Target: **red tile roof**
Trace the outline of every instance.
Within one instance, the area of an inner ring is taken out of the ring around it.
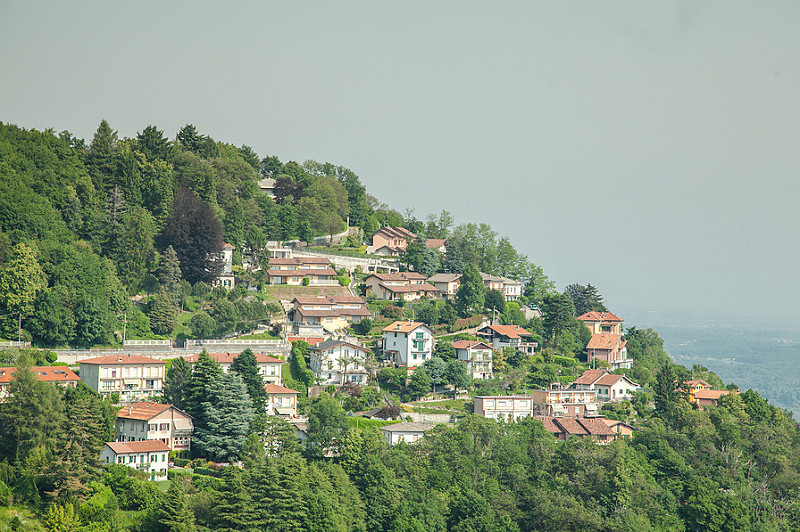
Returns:
[[[557,426],[560,426],[565,433],[573,435],[587,435],[589,434],[588,430],[579,423],[577,419],[573,418],[554,418],[553,421]]]
[[[698,386],[702,386],[704,388],[711,388],[711,385],[705,381],[700,379],[692,379],[694,380],[689,380],[684,382],[684,384],[688,385],[689,387],[694,388]]]
[[[288,388],[270,383],[265,384],[265,389],[267,394],[299,394],[299,392]]]
[[[172,405],[152,402],[136,402],[128,405],[119,410],[117,413],[118,418],[142,420],[148,420],[165,411],[172,407]]]
[[[401,285],[388,285],[382,282],[378,284],[389,292],[398,293],[427,292],[439,292],[439,290],[432,285],[425,283],[421,283]]]
[[[427,328],[427,325],[421,322],[401,321],[396,321],[381,330],[384,332],[401,332],[408,333],[420,327],[424,327]]]
[[[591,435],[595,436],[612,435],[616,434],[615,431],[600,419],[594,418],[581,418],[577,420],[587,431]]]
[[[625,320],[623,320],[617,316],[609,312],[604,312],[590,311],[576,318],[583,321],[598,322],[621,322]]]
[[[588,369],[582,373],[580,377],[574,381],[574,384],[586,385],[590,385],[594,383],[607,372],[602,369]]]
[[[403,227],[384,227],[372,234],[373,237],[379,234],[383,234],[391,238],[401,238],[412,239],[416,238],[416,234]]]
[[[445,239],[427,239],[425,243],[427,248],[432,249],[438,249],[445,245],[446,241]]]
[[[486,349],[492,349],[492,347],[481,341],[467,340],[458,340],[452,343],[452,347],[456,349],[470,349],[481,346]]]
[[[694,392],[695,399],[716,400],[723,396],[727,395],[731,393],[731,391],[727,390],[705,389],[701,389]]]
[[[115,365],[131,365],[154,364],[162,365],[167,363],[163,360],[140,355],[121,355],[113,355],[97,357],[78,361],[79,364]]]
[[[426,278],[423,274],[416,272],[399,272],[395,273],[373,273],[366,278],[375,277],[381,281],[415,281],[420,280],[424,281]]]
[[[300,297],[297,297],[292,301],[300,305],[312,305],[327,304],[331,305],[336,304],[365,304],[365,302],[362,298],[354,296],[304,296]]]
[[[170,448],[162,440],[145,440],[141,441],[117,442],[106,442],[106,445],[110,447],[116,454],[127,454],[145,452],[149,452],[170,451]]]
[[[321,268],[317,269],[305,268],[306,269],[288,270],[269,269],[267,272],[268,275],[274,277],[292,277],[333,276],[337,275],[336,271],[331,268]]]
[[[287,342],[292,343],[299,341],[304,341],[311,345],[314,345],[324,341],[326,339],[323,337],[318,337],[296,336],[287,336]]]
[[[29,368],[39,380],[47,382],[78,382],[80,379],[74,372],[65,366],[45,366],[43,367],[37,366]],[[0,384],[9,383],[13,380],[17,369],[16,367],[2,367],[0,370]]]
[[[331,264],[330,260],[324,257],[295,257],[293,258],[269,258],[269,266],[300,265],[323,264]]]
[[[621,335],[617,335],[608,333],[598,333],[594,334],[587,345],[587,349],[606,349],[610,350],[615,348],[621,342]]]
[[[532,336],[532,334],[523,328],[516,325],[490,325],[484,328],[493,331],[500,335],[505,336],[509,338],[519,338]]]
[[[236,352],[227,352],[223,353],[208,353],[209,357],[221,364],[231,364],[235,358],[241,354]],[[284,363],[285,361],[279,359],[265,354],[258,353],[254,353],[258,364],[275,363]],[[184,357],[185,360],[190,363],[196,363],[199,357],[198,353]]]

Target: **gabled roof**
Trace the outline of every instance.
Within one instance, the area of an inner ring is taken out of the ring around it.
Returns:
[[[574,384],[586,385],[590,385],[594,383],[603,375],[608,372],[602,369],[588,369],[581,374],[574,382]]]
[[[167,410],[173,407],[172,405],[152,402],[135,402],[124,407],[117,412],[117,418],[142,420],[146,421]]]
[[[700,389],[693,393],[696,400],[697,399],[716,400],[723,396],[730,394],[732,392],[729,390],[703,389]]]
[[[271,269],[267,270],[267,275],[274,277],[291,277],[331,276],[337,275],[336,271],[329,267],[325,268],[314,269],[310,268],[305,268],[294,270],[285,270]]]
[[[462,340],[453,341],[452,347],[456,349],[471,349],[481,347],[491,350],[492,348],[491,346],[481,341],[469,340]]]
[[[374,273],[365,278],[375,277],[381,281],[415,281],[419,280],[423,281],[427,279],[423,274],[416,272],[398,272],[396,273]]]
[[[576,318],[583,321],[598,322],[621,322],[625,320],[623,320],[617,316],[609,312],[604,312],[590,311]]]
[[[223,243],[222,249],[235,249],[235,246],[232,245],[228,243]]]
[[[235,358],[242,353],[230,352],[226,352],[224,353],[208,353],[210,358],[221,364],[231,364]],[[258,364],[276,363],[281,364],[286,362],[280,359],[264,354],[258,353],[254,353]],[[200,354],[194,354],[183,357],[186,361],[193,364],[197,362]]]
[[[315,351],[322,351],[343,345],[348,346],[366,353],[372,353],[369,349],[344,341],[331,339],[326,341],[322,342],[308,348]]]
[[[430,331],[429,327],[425,323],[419,322],[403,321],[399,320],[394,322],[388,326],[382,329],[383,332],[398,332],[409,333],[415,330],[420,327],[424,327]]]
[[[372,238],[376,235],[381,234],[385,235],[391,238],[399,238],[412,239],[416,238],[416,234],[403,227],[384,227],[373,233]]]
[[[432,249],[438,249],[442,247],[442,246],[446,244],[446,240],[444,239],[427,239],[425,243],[427,248]]]
[[[587,349],[606,349],[610,350],[613,349],[618,345],[623,346],[627,343],[621,340],[622,336],[608,333],[598,333],[593,335],[587,345]]]
[[[692,380],[684,381],[684,385],[685,384],[690,387],[693,388],[700,386],[710,389],[711,385],[705,381],[700,379],[694,379]]]
[[[583,426],[578,422],[577,418],[554,418],[553,420],[554,424],[562,428],[562,430],[568,434],[575,435],[588,435],[589,431]],[[605,427],[606,431],[609,428]]]
[[[612,386],[623,380],[627,380],[632,386],[638,387],[638,384],[629,379],[628,376],[608,373],[599,378],[595,383],[595,385],[606,386]]]
[[[596,418],[578,418],[578,421],[590,435],[596,436],[605,435],[612,435],[617,434],[607,424],[600,419]]]
[[[264,385],[267,394],[299,394],[299,392],[288,388],[270,383]]]
[[[447,283],[455,281],[461,278],[461,274],[455,273],[437,273],[427,279],[428,283],[435,283],[440,282]]]
[[[117,454],[128,454],[144,452],[149,452],[170,451],[170,448],[162,440],[145,440],[141,441],[117,442],[106,442],[106,445],[112,449]]]
[[[385,432],[418,432],[422,433],[433,428],[434,425],[416,422],[402,422],[383,426],[381,430]]]
[[[47,382],[76,382],[81,379],[71,370],[65,366],[36,366],[29,368],[39,380]],[[17,367],[0,367],[0,384],[10,383],[16,375]]]
[[[485,334],[489,334],[482,331],[490,330],[498,335],[510,338],[519,338],[532,336],[532,333],[516,325],[489,325],[479,330]]]
[[[163,360],[140,355],[133,355],[129,354],[125,355],[119,354],[121,355],[113,355],[96,357],[78,361],[79,364],[115,365],[131,365],[154,364],[163,365],[167,363]]]
[[[590,385],[611,386],[617,383],[621,380],[627,380],[632,385],[638,387],[638,384],[634,382],[624,375],[614,374],[602,369],[588,369],[581,374],[581,376],[576,379],[573,384]]]

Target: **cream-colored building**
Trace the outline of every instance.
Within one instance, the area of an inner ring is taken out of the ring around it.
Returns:
[[[78,361],[81,380],[94,390],[104,396],[115,392],[119,392],[121,402],[130,402],[162,394],[166,363],[162,360],[145,356],[144,355],[114,355],[97,357]]]
[[[490,419],[510,421],[534,415],[534,397],[529,394],[525,395],[476,396],[474,399],[474,413]]]
[[[611,334],[620,335],[624,334],[623,328],[622,324],[623,320],[617,316],[609,312],[604,312],[590,311],[576,318],[583,322],[588,329],[594,334]]]
[[[468,372],[473,379],[489,379],[493,378],[493,350],[491,346],[483,342],[470,340],[458,340],[452,343],[452,345],[456,352],[456,356],[457,360],[462,361],[467,365]]]
[[[408,366],[409,368],[421,366],[427,360],[431,358],[433,346],[433,331],[425,324],[420,322],[402,321],[397,321],[382,329],[382,352],[398,366]]]
[[[281,366],[287,362],[263,353],[255,353],[259,373],[263,378],[265,383],[282,384],[281,370]],[[209,357],[218,362],[225,373],[229,373],[232,362],[241,353],[224,352],[226,353],[208,353]],[[191,355],[184,358],[192,366],[198,361],[199,355]]]
[[[138,402],[127,405],[118,411],[116,422],[116,441],[127,442],[153,440],[163,441],[172,451],[188,451],[191,447],[191,438],[193,430],[193,422],[191,416],[169,404],[149,402]]]
[[[168,479],[168,454],[170,450],[168,446],[159,440],[146,440],[144,441],[118,442],[107,442],[101,452],[101,462],[108,464],[120,464],[147,473],[150,481],[164,481]]]
[[[265,389],[267,396],[267,402],[266,409],[268,415],[276,415],[286,417],[297,417],[297,411],[299,392],[285,387],[273,384],[266,384]]]

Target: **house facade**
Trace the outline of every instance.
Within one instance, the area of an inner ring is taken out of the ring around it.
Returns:
[[[159,440],[119,442],[107,442],[101,452],[101,462],[108,464],[120,464],[147,473],[151,481],[164,481],[168,479],[168,454],[170,450],[168,446]]]
[[[268,415],[274,415],[291,418],[297,417],[297,411],[299,392],[285,387],[273,384],[266,384],[265,389],[267,396],[267,402],[266,409]]]
[[[265,383],[282,384],[281,370],[281,366],[287,362],[263,353],[255,353],[259,373],[262,377]],[[224,352],[226,353],[208,353],[209,357],[219,363],[224,372],[229,373],[234,359],[241,353]],[[190,355],[183,358],[192,366],[198,361],[199,355]]]
[[[309,348],[310,360],[310,367],[314,372],[319,383],[325,385],[335,384],[341,385],[347,382],[362,384],[367,384],[368,380],[367,357],[371,355],[371,351],[365,348],[348,342],[337,340],[327,340]]]
[[[390,445],[395,445],[401,442],[411,443],[415,443],[423,438],[425,432],[432,429],[434,426],[426,423],[410,422],[401,422],[381,427],[384,441]]]
[[[421,365],[432,356],[433,342],[433,331],[425,324],[420,322],[402,321],[396,321],[382,330],[382,352],[398,366],[417,367]]]
[[[468,374],[474,379],[489,379],[493,378],[493,350],[491,346],[483,342],[470,340],[459,340],[452,343],[452,347],[455,349],[457,360],[462,361],[467,365]]]
[[[588,361],[602,361],[607,363],[612,370],[621,369],[629,369],[632,364],[632,359],[627,358],[627,343],[621,335],[606,333],[593,334],[587,346],[587,357]]]
[[[292,258],[278,258],[270,259],[267,274],[267,282],[271,285],[279,285],[283,284],[294,285],[301,285],[307,277],[309,285],[338,286],[338,277],[329,260],[323,257],[294,257]]]
[[[236,248],[232,245],[227,243],[223,243],[223,248],[219,255],[219,259],[222,261],[223,266],[218,276],[211,282],[215,286],[222,286],[228,289],[232,289],[235,285],[235,280],[232,267],[233,265],[233,250]]]
[[[118,391],[121,402],[128,402],[140,400],[148,397],[162,394],[166,363],[162,360],[139,355],[133,355],[127,354],[96,357],[79,361],[81,380],[94,390],[104,396]]]
[[[28,369],[41,381],[55,383],[62,386],[75,387],[80,379],[74,372],[65,366],[50,366],[40,367],[36,366]],[[9,394],[9,387],[15,376],[17,369],[16,367],[0,367],[0,400],[5,399]]]
[[[592,334],[608,334],[623,335],[624,333],[622,324],[623,320],[617,316],[609,312],[604,312],[590,311],[576,318],[583,322],[585,326],[589,329]]]
[[[191,449],[191,439],[193,431],[193,422],[191,416],[171,405],[151,402],[137,402],[127,405],[118,411],[116,422],[116,439],[120,442],[131,442],[153,440],[162,441],[171,451],[187,451]]]
[[[289,318],[292,322],[295,334],[308,333],[306,334],[322,333],[322,331],[333,332],[346,328],[352,323],[356,323],[370,315],[365,302],[362,298],[353,296],[320,296],[316,297],[299,297],[294,299],[292,303],[293,307],[289,314]]]
[[[453,299],[460,285],[461,274],[453,273],[437,273],[427,279],[427,282],[439,290],[442,298],[449,299]]]
[[[475,396],[474,400],[474,413],[490,419],[503,420],[510,421],[534,415],[534,396],[526,395]]]
[[[588,369],[577,379],[570,385],[570,389],[581,390],[595,390],[597,393],[597,401],[601,403],[612,401],[631,401],[633,398],[633,393],[639,388],[638,384],[634,382],[624,375],[613,374],[603,369]]]
[[[435,297],[439,296],[439,290],[434,286],[426,282],[426,276],[416,272],[400,272],[398,273],[377,273],[369,275],[365,280],[368,295],[371,295],[378,299],[395,301],[401,299],[408,301],[418,300],[424,297]]]
[[[597,415],[598,409],[595,390],[579,390],[563,389],[559,387],[552,388],[545,390],[535,390],[532,394],[535,404],[535,415],[539,416],[560,417],[584,417]]]
[[[399,256],[407,247],[408,243],[416,239],[417,235],[402,227],[384,227],[373,233],[371,238],[373,251],[375,254],[395,256]]]
[[[514,325],[487,325],[477,330],[477,335],[482,338],[496,350],[506,347],[513,347],[518,350],[527,354],[533,354],[538,346],[537,342],[525,341],[533,335],[521,327]]]

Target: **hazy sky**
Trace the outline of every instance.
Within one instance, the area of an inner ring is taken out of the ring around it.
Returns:
[[[188,122],[220,141],[250,145],[260,156],[277,155],[282,161],[314,159],[344,165],[358,174],[369,192],[400,211],[413,207],[418,218],[449,209],[458,222],[486,222],[542,268],[559,285],[590,282],[599,288],[611,310],[640,326],[678,319],[777,319],[799,324],[800,215],[800,2],[293,2],[46,2],[0,1],[0,120],[28,128],[66,130],[89,140],[103,117],[125,138],[154,123],[171,138]]]

